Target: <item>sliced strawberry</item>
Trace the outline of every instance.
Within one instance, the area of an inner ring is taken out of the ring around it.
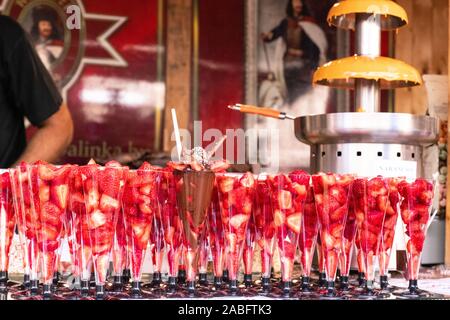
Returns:
[[[139,188],[139,192],[144,195],[150,195],[152,191],[152,186],[151,184],[147,184]]]
[[[237,250],[237,236],[233,233],[227,233],[226,235],[227,245],[228,243],[228,248],[230,253],[235,253]]]
[[[255,184],[255,180],[253,174],[252,174],[248,172],[243,176],[241,177],[239,181],[241,185],[242,186],[246,188],[253,188]]]
[[[231,192],[233,189],[234,184],[234,180],[232,177],[228,177],[224,176],[219,179],[219,187],[221,192],[225,194],[226,193]]]
[[[334,278],[335,275],[337,270],[338,260],[338,256],[336,252],[337,251],[332,250],[330,252],[329,250],[325,256],[325,260],[327,273],[329,277]]]
[[[57,240],[60,234],[60,231],[55,227],[49,224],[43,226],[40,232],[42,242],[54,241],[57,242]]]
[[[238,214],[233,216],[232,216],[230,220],[230,224],[234,229],[238,230],[241,228],[245,227],[245,225],[251,216],[243,214]]]
[[[42,222],[42,223],[49,224],[55,227],[59,228],[61,225],[62,217],[63,219],[61,210],[57,206],[50,202],[45,202],[42,206],[40,214],[40,218]]]
[[[89,228],[91,229],[95,229],[100,227],[106,224],[108,220],[106,215],[101,211],[100,210],[96,210],[89,215]]]
[[[346,205],[343,206],[335,210],[330,212],[330,220],[333,221],[339,222],[343,222],[344,219],[346,214],[347,214],[348,208]]]
[[[152,209],[150,205],[145,203],[140,203],[139,206],[139,210],[143,213],[141,214],[150,215],[153,213]]]
[[[401,215],[402,219],[405,224],[409,223],[410,220],[413,213],[413,212],[407,209],[402,209],[401,211]]]
[[[39,162],[37,162],[36,165],[38,165],[39,178],[45,181],[50,181],[56,178],[57,177],[56,168],[54,166],[47,163]]]
[[[173,236],[174,238],[175,228],[172,226],[168,226],[170,227],[166,228],[164,236],[167,244],[172,245],[173,243]]]
[[[336,240],[332,235],[325,231],[323,231],[322,239],[323,245],[326,249],[327,250],[331,250],[334,248]]]
[[[336,176],[332,174],[322,174],[321,176],[323,185],[324,187],[331,186],[335,185],[336,183]]]
[[[330,234],[335,238],[341,238],[344,229],[343,225],[339,223],[335,223],[330,226]]]
[[[286,220],[287,225],[289,228],[290,229],[297,234],[299,234],[301,229],[301,213],[294,213],[296,214],[289,215]]]
[[[290,192],[285,190],[280,190],[278,193],[278,202],[279,208],[283,210],[287,210],[292,208],[292,196]]]
[[[90,212],[95,211],[98,207],[100,197],[98,191],[95,189],[89,189],[87,195],[87,204],[86,208],[88,212]]]
[[[52,186],[51,189],[51,196],[53,200],[61,209],[65,210],[67,206],[68,199],[69,193],[69,186],[66,184],[59,184],[61,185]]]
[[[307,195],[307,189],[306,185],[304,185],[294,182],[292,185],[293,190],[294,190],[297,195],[297,197],[302,198],[300,199],[305,199]]]
[[[109,255],[107,254],[100,254],[95,260],[95,264],[97,272],[96,273],[98,282],[100,283],[104,283],[106,281],[106,277],[107,271],[109,267]]]
[[[285,216],[283,212],[279,210],[275,210],[274,213],[274,226],[277,228],[281,227],[284,224],[285,220]]]
[[[50,197],[50,190],[49,186],[45,183],[42,183],[39,187],[39,196],[41,203],[44,203],[49,201]]]
[[[342,187],[346,187],[352,184],[354,177],[351,175],[347,174],[345,175],[340,175],[338,180],[337,178],[337,184]]]
[[[98,175],[98,179],[99,191],[108,195],[112,197],[116,197],[120,190],[121,184],[122,170],[115,168],[106,168],[103,170],[99,170]]]
[[[100,210],[105,211],[113,211],[119,209],[120,205],[118,200],[107,195],[108,194],[104,194],[101,196],[100,203]]]

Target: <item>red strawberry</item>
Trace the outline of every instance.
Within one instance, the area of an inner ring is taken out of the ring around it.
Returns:
[[[346,187],[352,184],[354,177],[351,175],[348,174],[344,175],[340,175],[338,179],[337,180],[337,184],[342,187]]]
[[[248,172],[243,176],[241,177],[239,181],[241,185],[242,186],[246,188],[253,188],[255,184],[255,180],[253,174],[252,174]]]
[[[379,211],[373,210],[367,212],[367,216],[366,218],[367,220],[371,225],[378,226],[381,228],[383,221],[384,217],[384,213]]]
[[[323,245],[326,249],[327,250],[331,250],[334,248],[335,244],[336,241],[334,237],[327,232],[325,231],[323,231],[322,238]]]
[[[333,174],[322,174],[321,177],[324,188],[335,185],[336,183],[336,176]]]
[[[283,210],[287,210],[292,208],[292,197],[290,192],[283,190],[282,190],[278,192],[278,202],[279,208]]]
[[[231,253],[235,253],[237,250],[237,236],[233,233],[227,233],[226,236],[228,246],[230,254]]]
[[[238,214],[230,218],[230,224],[233,228],[237,230],[244,227],[250,217],[249,215],[242,214]]]
[[[225,194],[226,193],[230,192],[233,190],[234,180],[232,177],[228,177],[224,176],[222,177],[220,177],[218,181],[219,183],[219,188],[221,192]]]
[[[41,238],[41,239],[43,242],[50,241],[56,241],[58,238],[60,234],[59,230],[55,227],[53,225],[47,224],[43,226],[40,232]]]
[[[89,212],[91,212],[97,209],[98,207],[99,199],[99,195],[98,191],[94,188],[87,191],[87,199],[86,210]]]
[[[122,173],[121,169],[113,168],[106,168],[103,170],[99,170],[98,175],[98,179],[99,191],[108,195],[112,197],[116,197],[120,191],[121,183],[121,179]]]
[[[338,223],[337,223],[330,225],[330,234],[335,238],[341,238],[342,236],[343,229],[344,229],[342,224]]]
[[[226,170],[230,167],[230,164],[225,160],[216,160],[218,161],[213,161],[210,166],[210,169],[215,172],[222,172]]]
[[[298,234],[300,233],[301,225],[301,213],[294,213],[296,214],[289,215],[286,220],[287,226],[294,232]]]
[[[175,228],[173,226],[169,226],[165,231],[164,237],[167,244],[172,245],[173,243],[173,237],[175,232]]]
[[[274,213],[274,225],[276,228],[280,227],[284,224],[285,220],[285,216],[283,212],[279,210],[275,210]]]
[[[336,272],[338,263],[338,256],[336,252],[337,251],[332,250],[330,252],[329,250],[325,256],[326,269],[329,276],[333,278]]]
[[[336,199],[340,205],[346,204],[348,195],[345,189],[341,187],[337,186],[334,186],[329,189],[329,195],[330,195]]]
[[[107,195],[108,194],[104,194],[101,196],[100,203],[100,210],[105,211],[113,211],[119,209],[119,207],[120,205],[118,200]]]
[[[402,209],[401,212],[402,219],[405,224],[409,223],[411,217],[413,213],[413,212],[407,209]]]
[[[67,206],[67,204],[69,193],[69,186],[66,184],[59,184],[61,185],[52,186],[51,189],[51,195],[52,199],[61,209],[65,210]]]
[[[95,229],[100,227],[106,224],[108,220],[107,216],[101,211],[100,210],[96,210],[90,214],[89,217],[89,228],[91,229]]]
[[[344,219],[346,214],[347,214],[348,208],[346,205],[343,206],[335,210],[330,212],[330,217],[331,221],[342,222],[343,222]]]
[[[50,181],[56,178],[57,177],[56,168],[54,166],[44,162],[36,162],[35,165],[38,165],[39,178],[45,181]]]
[[[41,209],[40,216],[41,221],[46,224],[50,224],[55,227],[59,228],[61,225],[62,213],[60,209],[57,206],[50,202],[45,202],[47,203],[44,203]]]

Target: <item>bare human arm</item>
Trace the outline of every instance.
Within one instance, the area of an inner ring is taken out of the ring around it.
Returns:
[[[30,163],[40,160],[46,161],[52,163],[62,156],[72,141],[74,128],[72,118],[66,104],[62,104],[59,110],[41,124],[36,132],[28,143],[26,148],[20,157],[13,166],[20,164],[23,161]]]

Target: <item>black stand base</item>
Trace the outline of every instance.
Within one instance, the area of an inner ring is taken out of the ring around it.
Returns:
[[[44,284],[43,287],[43,298],[46,300],[50,300],[52,298],[53,294],[52,285],[48,284]]]
[[[232,296],[233,294],[233,296],[237,294],[238,287],[238,283],[237,280],[229,280],[229,290],[231,294]]]
[[[89,283],[90,285],[90,281],[86,280],[81,280],[80,283],[80,292],[82,297],[85,297],[89,296],[89,292],[90,288]]]
[[[220,289],[222,286],[222,277],[214,277],[214,286],[216,290]]]
[[[326,278],[326,274],[322,272],[322,273],[319,274],[319,286],[322,287],[326,287],[327,283]]]
[[[7,290],[8,276],[8,272],[3,271],[1,272],[0,273],[0,292],[5,292]]]
[[[359,272],[358,275],[358,283],[360,287],[365,287],[366,285],[365,274],[363,272]]]
[[[105,297],[105,289],[104,285],[96,285],[96,300],[103,300]]]
[[[189,295],[193,296],[195,294],[196,288],[195,281],[188,281],[187,284],[187,288]]]
[[[348,276],[341,276],[340,279],[340,289],[343,291],[348,291],[349,289],[349,280]]]
[[[270,278],[266,277],[263,277],[261,280],[261,285],[264,292],[269,292],[270,288]]]
[[[27,289],[30,288],[31,284],[30,279],[30,275],[26,274],[24,274],[23,286]]]
[[[31,296],[35,296],[39,294],[39,280],[31,280],[30,283],[30,292]]]
[[[132,298],[138,299],[142,297],[141,284],[140,282],[134,282],[133,280],[132,284],[131,295]]]
[[[229,274],[228,270],[224,270],[223,272],[223,276],[222,278],[223,282],[228,283],[229,281]]]
[[[302,276],[302,281],[301,288],[302,292],[308,292],[312,291],[310,289],[310,277],[306,276],[304,276],[303,278]]]
[[[386,275],[382,276],[380,276],[380,288],[383,290],[387,290],[389,285],[388,280],[388,276]]]
[[[203,286],[207,286],[208,285],[207,274],[205,273],[200,273],[199,276],[199,284]]]
[[[186,271],[184,270],[179,270],[178,275],[178,283],[180,284],[184,284],[186,280]]]
[[[291,293],[292,286],[292,282],[290,281],[284,281],[282,282],[282,286],[283,296],[285,297],[289,297]]]
[[[123,291],[123,287],[122,278],[121,276],[114,276],[113,281],[113,291],[116,292],[121,292]]]
[[[55,272],[53,276],[53,285],[56,286],[57,286],[60,281],[61,277],[61,276],[60,272]]]
[[[252,286],[252,274],[245,274],[244,277],[244,283],[247,288]]]
[[[123,284],[126,284],[130,282],[131,274],[131,273],[130,269],[124,269],[122,273],[122,278]]]
[[[159,272],[155,272],[154,274],[153,272],[152,286],[159,286],[161,283],[162,279],[161,277],[161,273]]]
[[[174,292],[176,291],[177,283],[177,277],[169,277],[168,281],[168,285],[169,291],[173,293]]]

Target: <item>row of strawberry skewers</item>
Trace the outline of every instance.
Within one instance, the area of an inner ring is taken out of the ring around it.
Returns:
[[[195,292],[197,270],[204,275],[209,249],[212,255],[215,286],[220,286],[224,268],[228,268],[230,292],[237,292],[239,267],[243,260],[246,281],[252,278],[254,249],[256,244],[261,248],[262,285],[267,291],[275,246],[279,249],[282,281],[285,294],[290,294],[295,256],[298,248],[302,267],[303,291],[308,291],[313,257],[317,242],[320,268],[325,272],[329,295],[334,295],[336,272],[339,266],[343,289],[348,278],[353,247],[356,243],[359,269],[365,273],[367,294],[373,293],[375,259],[378,258],[382,285],[386,286],[387,271],[398,215],[402,218],[407,238],[408,275],[411,293],[417,292],[417,278],[433,195],[433,184],[420,178],[410,183],[403,179],[377,177],[370,179],[348,175],[326,174],[309,175],[301,170],[287,174],[269,175],[235,174],[225,173],[226,163],[217,163],[213,166],[169,164],[167,168],[157,168],[146,163],[137,170],[130,170],[115,162],[100,166],[92,162],[85,166],[54,166],[41,162],[31,165],[24,164],[1,175],[0,264],[2,274],[7,273],[9,248],[15,224],[17,225],[23,250],[25,275],[31,279],[30,294],[38,294],[40,279],[43,284],[43,296],[52,297],[53,274],[57,269],[62,241],[67,236],[73,264],[72,273],[81,280],[81,296],[88,296],[92,265],[95,271],[96,298],[104,298],[107,272],[111,258],[113,262],[113,274],[118,278],[127,267],[131,270],[133,296],[141,295],[142,267],[149,243],[152,251],[154,270],[158,273],[161,269],[163,253],[167,254],[170,289],[175,290],[180,261],[184,259],[187,269],[187,290]]]

